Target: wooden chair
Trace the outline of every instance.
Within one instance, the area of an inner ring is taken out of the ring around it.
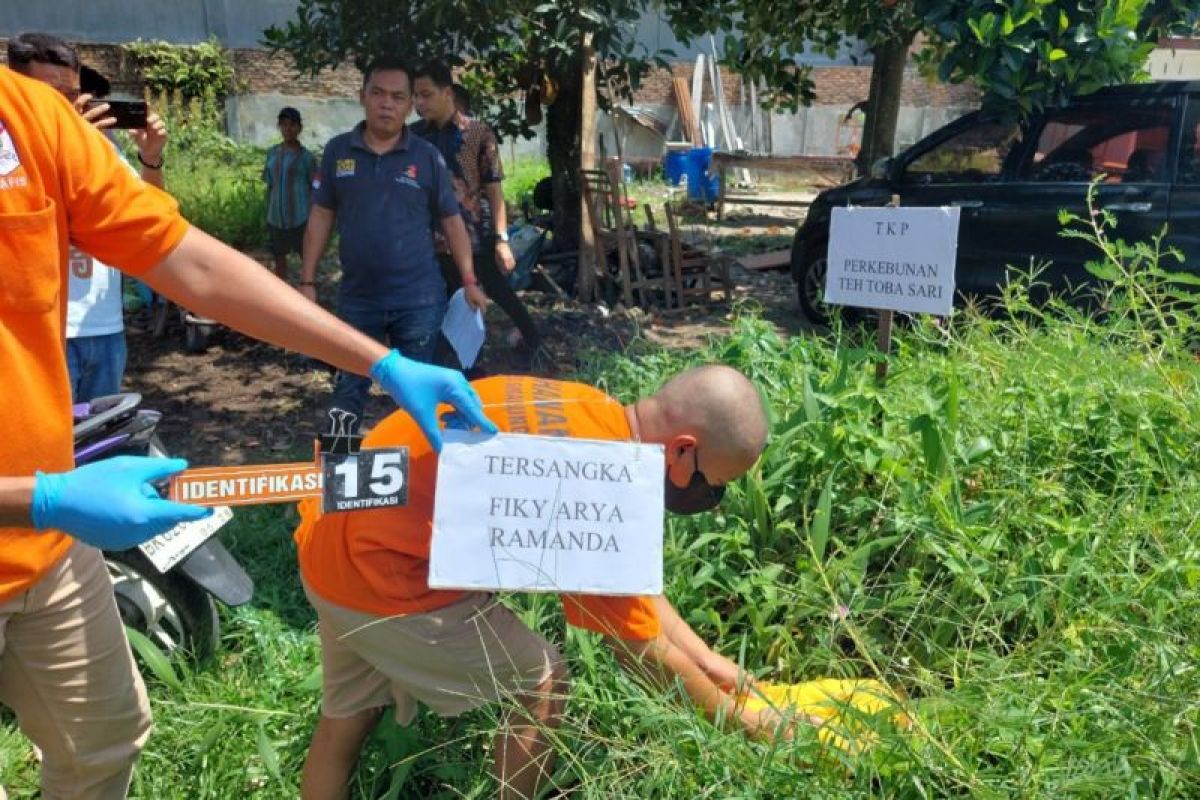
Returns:
[[[651,292],[659,292],[663,285],[647,278],[641,264],[637,241],[641,235],[633,221],[631,208],[621,175],[622,164],[618,159],[611,159],[604,170],[580,170],[581,187],[592,226],[595,243],[597,264],[607,266],[610,262],[610,255],[615,253],[618,279],[621,285],[622,299],[626,306],[633,306],[636,291],[638,304],[645,306],[651,301]]]
[[[609,268],[609,254],[617,249],[615,234],[611,226],[608,203],[606,196],[608,191],[606,174],[593,170],[581,170],[579,174],[581,192],[592,234],[597,284],[608,284],[611,279]]]
[[[660,277],[664,308],[670,309],[673,301],[674,279],[671,251],[671,238],[668,232],[659,230],[651,206],[648,204],[643,207],[646,218],[646,227],[639,235],[640,239],[649,243],[654,249],[663,272]],[[648,275],[647,280],[652,280]]]
[[[684,307],[690,298],[696,298],[706,305],[713,302],[714,284],[719,284],[724,302],[731,300],[731,285],[728,269],[724,262],[715,260],[705,251],[682,241],[677,215],[671,204],[667,203],[664,207],[669,231],[670,263],[674,289],[675,307]]]

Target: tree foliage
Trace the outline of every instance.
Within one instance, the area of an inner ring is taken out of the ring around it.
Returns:
[[[1072,95],[1090,92],[1103,86],[1136,80],[1156,42],[1163,36],[1200,33],[1200,5],[1193,0],[1097,0],[1069,3],[1040,0],[882,0],[878,2],[789,0],[714,0],[700,5],[683,0],[668,0],[666,6],[675,32],[688,39],[719,30],[737,30],[737,36],[727,37],[723,61],[746,76],[763,78],[768,82],[767,102],[792,109],[812,99],[808,72],[792,55],[806,48],[830,55],[855,38],[874,50],[888,42],[911,41],[915,33],[924,38],[917,61],[944,82],[974,82],[980,88],[985,106],[998,113],[1025,115],[1047,105],[1059,105]]]
[[[715,0],[701,4],[680,0],[664,0],[673,28],[686,40],[719,30],[736,30],[738,35],[727,37],[722,61],[750,79],[765,81],[764,101],[791,110],[814,99],[810,71],[793,56],[806,48],[832,56],[852,39],[865,43],[875,57],[859,164],[861,169],[892,150],[898,116],[901,83],[908,49],[918,35],[922,44],[917,60],[927,73],[949,83],[973,82],[980,90],[985,109],[998,116],[1025,116],[1045,106],[1062,104],[1068,97],[1140,78],[1147,57],[1160,36],[1196,32],[1200,9],[1195,0],[1094,0],[1064,4],[1047,0],[881,0],[876,2],[788,0]]]
[[[637,24],[651,0],[610,0],[602,5],[583,2],[549,2],[539,0],[300,0],[294,19],[265,31],[264,42],[275,51],[287,51],[301,70],[312,73],[352,61],[362,68],[375,56],[392,53],[412,62],[433,57],[464,67],[460,80],[474,94],[476,114],[490,123],[500,136],[531,136],[545,115],[548,154],[554,183],[556,243],[573,248],[580,229],[579,191],[576,174],[580,161],[579,127],[582,98],[581,49],[586,36],[595,49],[602,74],[596,84],[604,90],[598,99],[601,107],[618,98],[630,98],[644,76],[653,68],[667,65],[661,58],[671,53],[651,53],[637,43]]]
[[[920,55],[920,62],[945,82],[975,81],[982,91],[984,107],[999,115],[1027,115],[1043,107],[1063,104],[1071,95],[1089,93],[1104,86],[1139,80],[1151,50],[1162,36],[1197,32],[1200,8],[1193,0],[1105,0],[1101,2],[1057,3],[1046,0],[1015,0],[1005,3],[976,0],[915,0],[913,6],[929,42]]]
[[[612,0],[601,7],[581,2],[539,2],[535,0],[470,0],[464,3],[447,0],[300,0],[294,19],[266,30],[263,42],[276,51],[288,51],[301,71],[313,73],[351,61],[361,68],[375,56],[392,53],[412,63],[435,57],[464,68],[461,80],[482,101],[476,106],[501,135],[531,135],[542,114],[530,107],[556,103],[564,82],[577,81],[579,51],[584,35],[590,33],[602,65],[601,86],[611,87],[615,97],[629,97],[649,70],[666,64],[660,53],[651,53],[636,42],[637,24],[648,0]]]

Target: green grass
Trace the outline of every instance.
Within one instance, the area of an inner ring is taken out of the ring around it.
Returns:
[[[730,488],[718,512],[667,521],[666,592],[701,635],[761,675],[789,681],[825,676],[876,676],[904,693],[917,724],[910,733],[882,729],[875,749],[856,760],[823,751],[806,730],[793,743],[773,746],[716,730],[677,695],[656,696],[622,673],[595,637],[563,628],[556,600],[542,595],[511,598],[524,619],[564,646],[575,679],[566,723],[559,735],[559,778],[577,798],[1192,797],[1200,794],[1198,631],[1200,619],[1200,367],[1186,346],[1200,328],[1195,318],[1128,280],[1137,271],[1107,265],[1116,287],[1099,319],[1065,309],[1033,310],[1014,287],[1005,320],[960,314],[945,328],[924,320],[897,331],[889,382],[876,385],[870,337],[839,328],[829,337],[781,339],[752,313],[742,313],[732,334],[701,351],[670,352],[640,342],[629,354],[586,353],[580,375],[628,401],[686,364],[716,359],[744,369],[765,391],[774,415],[770,443],[758,468]],[[179,669],[182,692],[150,678],[157,730],[137,771],[134,792],[140,798],[294,797],[307,740],[318,711],[317,646],[289,544],[294,511],[269,508],[240,512],[227,538],[259,586],[252,606],[225,615],[225,637],[217,665]],[[423,715],[411,731],[383,724],[356,776],[352,797],[488,797],[488,744],[497,716],[490,708],[450,722]],[[32,797],[36,774],[21,738],[0,726],[0,777],[14,797]]]
[[[261,177],[263,154],[254,148],[239,148],[230,159],[222,159],[206,156],[186,157],[178,160],[166,174],[166,187],[179,203],[181,213],[193,224],[227,244],[239,249],[265,247],[267,242],[266,213],[266,189]]]
[[[514,161],[504,162],[505,178],[503,184],[504,196],[507,204],[514,208],[519,210],[527,199],[532,205],[532,197],[533,189],[540,180],[550,175],[549,163],[543,158],[519,157]]]

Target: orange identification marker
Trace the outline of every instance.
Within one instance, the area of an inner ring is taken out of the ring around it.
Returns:
[[[216,506],[262,504],[290,502],[310,497],[321,497],[323,483],[320,465],[311,462],[300,463],[201,468],[186,470],[170,479],[169,498],[174,501],[204,506]]]

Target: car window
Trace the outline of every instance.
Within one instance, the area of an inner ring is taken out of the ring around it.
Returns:
[[[917,157],[906,166],[902,178],[902,183],[920,185],[994,182],[999,180],[1006,159],[1020,136],[1020,128],[1016,123],[980,122],[942,142]]]
[[[1040,182],[1086,182],[1103,175],[1105,183],[1151,183],[1165,180],[1171,126],[1175,111],[1171,105],[1116,105],[1096,104],[1047,112],[1044,123],[1037,135],[1036,145],[1018,169],[1017,179]]]
[[[1182,132],[1177,178],[1177,183],[1189,185],[1200,185],[1200,97],[1194,96],[1189,99],[1188,110]]]

